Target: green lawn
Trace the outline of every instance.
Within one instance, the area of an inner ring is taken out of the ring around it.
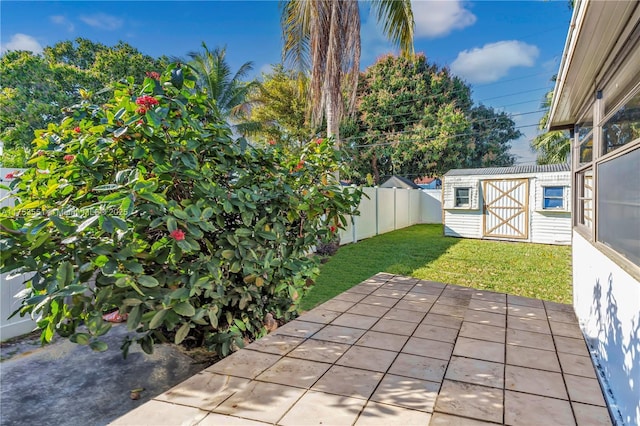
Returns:
[[[385,234],[344,246],[325,264],[321,266],[321,272],[316,284],[302,301],[302,309],[307,310],[335,296],[379,272],[405,275],[424,279],[565,303],[571,303],[571,250],[569,246],[560,246],[444,237],[442,225],[416,225],[411,227]]]

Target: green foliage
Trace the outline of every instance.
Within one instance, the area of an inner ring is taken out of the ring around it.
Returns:
[[[121,42],[112,48],[80,38],[74,41],[63,41],[44,49],[43,56],[24,51],[14,51],[6,53],[0,60],[0,73],[2,77],[0,97],[0,137],[4,142],[7,149],[19,147],[29,150],[36,129],[44,128],[50,123],[59,121],[64,115],[62,108],[78,103],[84,98],[92,98],[94,103],[102,103],[109,97],[98,92],[115,81],[130,75],[138,76],[138,83],[142,82],[145,72],[160,70],[166,62],[165,58],[157,60],[142,54],[130,45]]]
[[[489,167],[512,166],[515,162],[515,157],[508,152],[511,147],[510,141],[517,139],[522,136],[521,132],[515,129],[515,122],[504,112],[498,113],[491,107],[480,105],[471,109],[470,113],[471,125],[471,134],[470,138],[473,144],[473,148],[471,154],[466,158],[465,167],[476,168]]]
[[[471,92],[462,80],[451,75],[448,70],[429,63],[424,55],[416,55],[409,57],[396,57],[389,55],[380,59],[368,69],[360,80],[358,103],[359,107],[358,128],[352,135],[350,145],[355,147],[353,156],[361,171],[360,175],[372,174],[376,182],[380,182],[381,176],[396,174],[412,177],[440,174],[460,165],[472,148],[467,139],[451,136],[468,132],[470,126],[467,113],[471,106]]]
[[[195,71],[197,77],[196,86],[212,101],[223,118],[228,118],[237,123],[244,122],[247,114],[248,104],[247,99],[251,90],[256,86],[256,82],[248,82],[242,81],[253,68],[253,62],[245,62],[234,74],[226,59],[226,48],[218,48],[210,51],[203,41],[202,46],[202,52],[192,52],[188,54],[191,59],[188,65]],[[235,126],[243,134],[242,126]]]
[[[531,150],[537,154],[536,163],[540,165],[549,164],[555,164],[566,163],[569,159],[571,148],[571,140],[564,131],[547,131],[547,125],[549,117],[549,111],[553,97],[553,91],[549,91],[542,102],[541,107],[547,110],[541,118],[539,122],[538,129],[544,132],[535,137],[531,142]],[[556,76],[552,76],[552,81],[556,81]]]
[[[266,333],[262,322],[268,313],[283,321],[295,316],[299,302],[318,273],[317,262],[307,254],[316,243],[329,240],[359,202],[360,191],[339,186],[332,177],[339,160],[330,140],[310,141],[294,158],[277,149],[244,150],[231,139],[231,131],[204,93],[195,90],[195,76],[174,64],[158,79],[146,78],[142,87],[135,85],[133,77],[117,85],[112,99],[102,107],[86,100],[68,110],[65,119],[38,132],[29,169],[10,183],[20,202],[13,208],[3,207],[0,219],[0,273],[28,273],[19,313],[38,316],[42,343],[49,342],[56,333],[100,352],[107,347],[100,339],[110,328],[102,314],[117,309],[128,316],[127,327],[136,333],[123,342],[124,355],[134,341],[146,352],[152,352],[154,343],[170,339],[177,343],[207,346],[223,356],[244,341]]]
[[[12,149],[4,149],[0,157],[0,167],[9,168],[23,168],[27,166],[27,161],[29,157],[27,153],[24,149],[20,148],[16,148]]]
[[[262,83],[253,90],[249,97],[252,107],[250,113],[250,122],[253,126],[249,133],[254,139],[263,144],[267,144],[271,141],[277,141],[291,148],[301,147],[315,133],[307,119],[307,112],[308,78],[297,78],[292,71],[286,71],[282,65],[275,65],[270,73],[262,73]]]

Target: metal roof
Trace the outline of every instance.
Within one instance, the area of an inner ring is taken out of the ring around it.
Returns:
[[[420,187],[410,180],[406,178],[399,176],[395,175],[392,176],[386,181],[379,186],[382,188],[391,188],[395,187],[399,188],[416,189],[420,189]]]
[[[505,167],[478,168],[468,169],[453,169],[448,171],[444,176],[458,176],[481,175],[493,175],[516,174],[523,174],[528,173],[532,174],[550,172],[563,172],[570,171],[570,166],[567,162],[562,164],[538,165],[525,165]]]

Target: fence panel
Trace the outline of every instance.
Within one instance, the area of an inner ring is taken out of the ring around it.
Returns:
[[[442,223],[442,189],[429,189],[427,190],[422,190],[421,198],[420,217],[419,223]]]
[[[395,229],[400,229],[411,225],[410,218],[410,211],[411,207],[410,202],[410,197],[409,193],[416,190],[410,189],[404,189],[396,188],[395,199]]]
[[[378,197],[377,202],[378,219],[377,234],[381,234],[395,230],[395,194],[396,190],[393,188],[378,188]]]
[[[19,292],[24,288],[23,283],[28,277],[24,275],[10,276],[10,274],[0,274],[0,341],[2,341],[28,333],[35,328],[35,322],[29,317],[22,317],[16,316],[8,320],[8,318],[20,305],[20,301],[13,296]],[[14,200],[10,198],[4,199],[10,192],[0,189],[0,207],[14,207]],[[3,184],[8,185],[10,181],[5,178],[7,174],[14,171],[15,169],[0,168],[0,180]]]

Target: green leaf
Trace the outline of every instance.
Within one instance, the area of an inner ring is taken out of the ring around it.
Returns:
[[[134,306],[128,314],[127,321],[127,328],[129,331],[133,331],[137,328],[140,323],[142,313],[140,304],[136,306],[135,307]]]
[[[124,261],[122,262],[125,267],[125,268],[134,273],[139,274],[140,274],[144,273],[144,269],[142,265],[136,261]]]
[[[195,315],[195,309],[189,302],[185,301],[186,302],[181,302],[173,306],[173,311],[182,316],[190,317],[194,315]]]
[[[176,333],[174,342],[175,344],[179,344],[188,336],[190,329],[190,325],[187,321],[187,323],[185,323],[180,327]]]
[[[246,326],[244,322],[239,319],[235,319],[234,322],[238,328],[243,331],[246,331]]]
[[[104,342],[97,340],[91,342],[89,346],[93,350],[99,352],[103,352],[107,350],[108,349],[108,345]]]
[[[105,185],[100,185],[92,188],[93,192],[110,191],[115,190],[120,188],[120,185],[114,184],[103,184]]]
[[[73,267],[69,261],[64,261],[58,268],[56,274],[56,279],[61,287],[64,287],[70,284],[74,276]]]
[[[158,311],[153,317],[149,323],[149,328],[151,329],[155,329],[161,325],[164,319],[168,312],[167,308],[162,310]]]
[[[141,275],[137,278],[138,284],[139,282],[142,286],[150,288],[155,287],[159,285],[159,283],[157,279],[151,276],[145,275]]]
[[[209,309],[208,314],[211,325],[214,329],[218,329],[218,320],[217,313],[218,311],[217,306],[213,306],[215,307]]]
[[[172,232],[178,229],[177,222],[173,217],[169,217],[167,220],[167,228],[169,232]]]
[[[233,250],[223,250],[221,254],[223,258],[224,258],[229,260],[235,257],[235,251]]]
[[[89,334],[85,333],[76,333],[71,336],[70,335],[70,340],[75,343],[83,345],[88,345],[90,341],[91,337]]]
[[[125,134],[127,132],[128,128],[127,126],[123,126],[114,131],[114,133],[113,134],[115,138],[118,138]]]
[[[99,215],[95,215],[87,219],[81,223],[78,227],[76,231],[78,233],[82,232],[87,228],[89,227],[99,219]]]
[[[141,198],[142,198],[152,202],[156,204],[165,205],[166,203],[166,199],[162,196],[159,194],[151,192],[142,192],[138,194]]]
[[[152,110],[148,110],[146,114],[146,117],[152,125],[156,127],[160,125],[162,120],[160,116],[154,111]]]

